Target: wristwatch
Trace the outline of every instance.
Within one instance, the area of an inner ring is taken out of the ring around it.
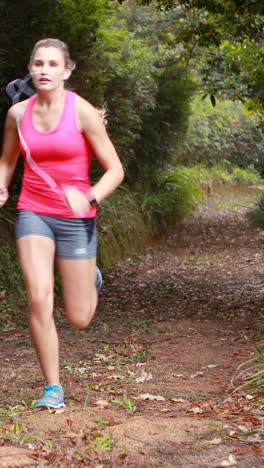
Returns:
[[[92,200],[88,200],[91,206],[93,206],[97,207],[98,205],[98,203],[96,199],[94,197]]]
[[[89,202],[91,206],[97,207],[98,205],[98,203],[93,193],[92,192],[91,188],[89,188],[85,195],[86,195],[87,199]]]

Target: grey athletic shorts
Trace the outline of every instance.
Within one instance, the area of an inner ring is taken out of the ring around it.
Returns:
[[[25,210],[17,210],[15,228],[15,233],[16,239],[29,235],[37,235],[49,237],[55,242],[56,248],[56,256],[61,258],[72,259],[86,259],[95,258],[97,254],[97,239],[96,218],[64,218],[40,214]]]

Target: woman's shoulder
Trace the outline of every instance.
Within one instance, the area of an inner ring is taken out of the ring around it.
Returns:
[[[22,119],[29,101],[30,101],[30,98],[29,98],[13,105],[9,108],[8,114],[10,118],[14,118],[15,120],[20,119]]]
[[[77,110],[77,111],[87,113],[96,113],[97,111],[97,109],[88,101],[82,97],[78,94],[76,94],[75,97],[75,103]]]
[[[97,125],[101,126],[103,122],[103,119],[100,110],[99,110],[93,105],[88,101],[80,96],[81,95],[76,94],[75,101],[76,111],[78,119],[80,123],[81,128],[87,128],[87,126],[92,126]]]

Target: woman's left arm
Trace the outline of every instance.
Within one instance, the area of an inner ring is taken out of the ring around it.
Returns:
[[[80,131],[84,134],[92,149],[96,157],[104,170],[104,173],[97,183],[92,188],[93,194],[98,203],[99,203],[109,195],[120,185],[124,178],[124,171],[120,160],[114,146],[107,133],[103,120],[98,111],[89,103],[79,96],[76,96],[77,121]]]

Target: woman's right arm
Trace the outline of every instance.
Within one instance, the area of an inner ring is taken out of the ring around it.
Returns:
[[[16,123],[16,109],[13,108],[17,106],[12,106],[9,110],[7,116],[5,124],[3,145],[2,152],[0,160],[0,207],[4,205],[8,199],[9,196],[8,191],[8,187],[12,178],[17,162],[20,151],[19,144],[19,140]]]

